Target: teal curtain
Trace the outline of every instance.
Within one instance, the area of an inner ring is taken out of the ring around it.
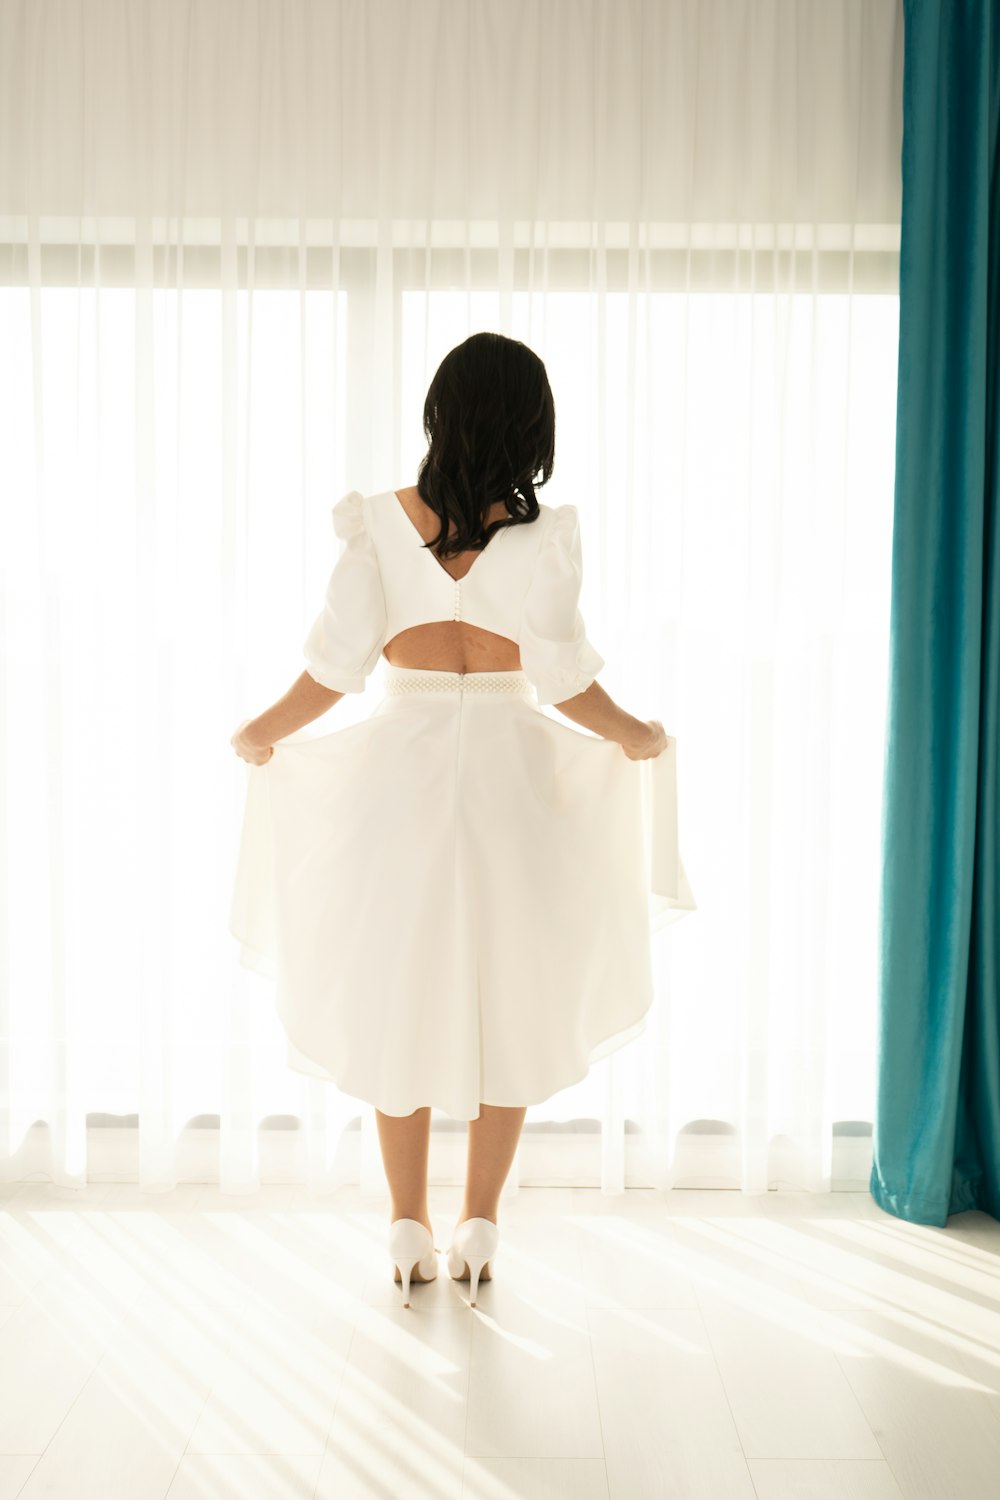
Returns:
[[[945,1226],[948,1215],[975,1208],[1000,1218],[1000,799],[1000,537],[997,504],[997,380],[1000,231],[997,142],[1000,11],[993,0],[905,0],[899,340],[889,682],[882,836],[878,1085],[870,1192],[882,1209],[908,1221]]]

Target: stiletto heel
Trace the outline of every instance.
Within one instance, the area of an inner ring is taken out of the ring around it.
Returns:
[[[418,1281],[429,1281],[435,1279],[438,1271],[433,1236],[424,1224],[413,1219],[403,1218],[390,1223],[389,1248],[395,1267],[394,1278],[401,1281],[404,1307],[410,1306],[410,1285],[416,1268]]]
[[[470,1306],[475,1307],[477,1303],[477,1294],[479,1278],[483,1268],[487,1263],[487,1258],[468,1255],[466,1259],[470,1275]]]
[[[448,1270],[452,1279],[463,1280],[468,1276],[470,1280],[470,1306],[476,1307],[479,1281],[485,1269],[488,1273],[487,1280],[492,1278],[491,1262],[495,1257],[499,1240],[498,1228],[493,1221],[480,1217],[474,1217],[463,1221],[456,1228],[447,1256]]]

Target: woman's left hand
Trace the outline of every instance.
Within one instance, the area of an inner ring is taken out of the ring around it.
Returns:
[[[265,764],[273,756],[274,750],[273,746],[262,749],[246,744],[243,732],[251,720],[247,719],[242,722],[232,736],[230,742],[238,756],[253,765],[259,766]]]

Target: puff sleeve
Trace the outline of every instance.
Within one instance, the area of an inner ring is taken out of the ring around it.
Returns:
[[[310,629],[303,647],[307,673],[322,685],[342,693],[364,691],[366,679],[376,665],[385,640],[387,612],[375,547],[364,518],[363,497],[358,491],[348,492],[332,509],[333,530],[343,544],[328,582],[323,608]]]
[[[585,623],[578,606],[582,582],[582,554],[577,506],[566,504],[554,509],[547,534],[543,539],[523,605],[519,642],[522,667],[535,687],[539,705],[558,703],[586,690],[606,662],[587,639]]]

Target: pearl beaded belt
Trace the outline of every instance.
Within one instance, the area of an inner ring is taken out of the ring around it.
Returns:
[[[530,698],[534,696],[534,685],[523,671],[481,672],[465,673],[404,668],[385,664],[383,686],[385,694],[429,693],[446,691],[493,695],[500,694]]]

